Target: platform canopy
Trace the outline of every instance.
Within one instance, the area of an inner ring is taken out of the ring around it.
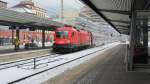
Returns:
[[[130,30],[130,25],[131,21],[130,16],[131,18],[131,12],[134,10],[148,10],[150,5],[150,0],[80,0],[82,1],[91,8],[110,25],[120,33],[123,34],[129,34]]]
[[[11,10],[4,9],[0,9],[0,25],[10,26],[12,25],[16,26],[14,25],[21,26],[29,26],[33,27],[31,26],[36,27],[36,26],[38,27],[42,27],[44,28],[53,26],[60,27],[58,26],[62,26],[65,24],[58,22],[51,20],[53,19],[43,18],[39,17],[32,14],[26,13],[22,13]]]

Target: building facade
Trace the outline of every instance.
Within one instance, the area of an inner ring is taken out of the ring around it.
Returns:
[[[7,5],[8,3],[1,0],[0,1],[0,8],[2,8],[6,9],[7,7]]]
[[[36,6],[32,9],[34,14],[41,17],[46,17],[46,10],[37,6]]]
[[[39,17],[45,18],[49,18],[47,14],[47,11],[34,3],[32,0],[26,0],[22,1],[16,5],[11,8],[16,11],[21,12],[29,13],[35,15]]]

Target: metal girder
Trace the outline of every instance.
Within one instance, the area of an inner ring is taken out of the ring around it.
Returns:
[[[80,0],[83,2],[93,9],[98,15],[99,15],[109,24],[117,31],[120,33],[121,33],[111,22],[105,15],[101,13],[102,12],[98,10],[90,0]]]
[[[33,22],[21,23],[16,22],[6,21],[0,20],[0,25],[10,26],[11,25],[17,25],[15,26],[24,25],[31,25],[35,23]]]
[[[130,24],[130,21],[126,21],[120,20],[114,20],[110,19],[108,20],[112,22],[116,22],[123,23]]]
[[[120,32],[124,34],[129,34],[129,32],[125,31]]]
[[[129,30],[129,26],[118,25],[114,25],[119,27],[128,28]]]
[[[51,27],[50,25],[56,26],[60,27],[58,26],[64,26],[64,24],[59,22],[54,21],[47,18],[41,18],[37,16],[31,15],[33,14],[22,13],[6,9],[0,9],[0,25],[11,26],[25,26],[34,27],[32,26],[37,27],[41,27],[45,28],[47,27]]]
[[[144,8],[144,10],[148,9],[150,6],[150,0],[148,0]]]
[[[114,10],[102,9],[98,9],[99,11],[108,12],[121,14],[128,15],[130,15],[130,11],[126,11],[118,10]]]
[[[150,31],[150,28],[148,28],[148,31]]]
[[[129,30],[120,30],[123,32],[129,33]]]
[[[147,10],[147,8],[148,8],[150,3],[149,0],[132,0],[132,7],[131,5],[132,9],[131,11],[140,10]]]
[[[118,28],[118,30],[128,31],[129,29]]]

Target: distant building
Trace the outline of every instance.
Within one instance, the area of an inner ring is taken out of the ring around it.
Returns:
[[[22,1],[16,5],[11,8],[14,10],[20,12],[30,13],[43,18],[49,18],[47,14],[47,11],[44,9],[38,6],[31,0],[26,0]]]
[[[8,3],[0,0],[0,8],[2,8],[6,9],[7,7],[7,5]]]
[[[47,11],[44,9],[37,6],[35,6],[34,8],[33,6],[33,11],[35,15],[42,17],[47,17]]]

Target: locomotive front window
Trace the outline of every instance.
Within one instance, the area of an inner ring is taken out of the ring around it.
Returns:
[[[57,31],[56,33],[56,37],[61,38],[67,38],[68,36],[68,31]]]

